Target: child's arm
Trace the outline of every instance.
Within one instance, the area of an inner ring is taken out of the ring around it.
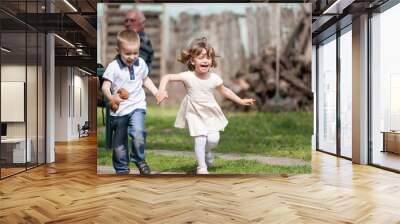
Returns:
[[[219,93],[226,98],[227,98],[238,104],[243,105],[252,105],[256,102],[255,101],[254,99],[242,99],[238,96],[231,90],[223,85],[220,85],[216,87],[216,88]]]
[[[108,80],[104,80],[102,87],[103,94],[105,95],[109,102],[114,102],[118,105],[124,100],[120,98],[118,94],[112,95],[110,90],[111,86],[111,82]]]
[[[146,77],[143,81],[143,85],[155,96],[157,95],[158,91],[157,87],[154,84],[152,80],[148,77]]]
[[[183,81],[181,75],[175,74],[168,74],[163,76],[162,76],[159,87],[160,92],[161,91],[166,91],[166,88],[169,81]]]
[[[171,81],[183,81],[181,76],[176,74],[168,74],[163,76],[162,77],[159,86],[159,92],[162,94],[164,94],[160,101],[157,103],[161,103],[164,99],[168,97],[166,90],[168,82]]]

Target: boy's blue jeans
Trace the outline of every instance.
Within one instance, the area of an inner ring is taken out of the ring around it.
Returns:
[[[117,174],[130,173],[129,164],[128,132],[129,136],[133,137],[132,148],[131,161],[137,164],[139,161],[144,161],[145,157],[144,152],[145,148],[146,132],[144,127],[144,123],[146,111],[143,109],[137,109],[132,112],[126,115],[122,116],[111,116],[111,125],[113,132],[112,144],[113,152],[113,165],[115,170]]]

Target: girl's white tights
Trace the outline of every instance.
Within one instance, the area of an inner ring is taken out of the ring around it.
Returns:
[[[210,133],[206,136],[203,135],[194,137],[195,145],[195,152],[198,164],[198,171],[203,170],[207,171],[206,157],[212,160],[212,157],[211,150],[218,144],[220,136],[219,137],[219,132],[213,132],[211,133]]]

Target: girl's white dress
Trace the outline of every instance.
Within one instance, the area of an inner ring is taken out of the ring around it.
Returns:
[[[181,103],[179,111],[174,126],[178,128],[184,128],[188,127],[191,136],[207,135],[208,133],[218,131],[223,131],[228,122],[221,109],[214,97],[213,92],[215,88],[223,83],[222,79],[216,73],[210,73],[208,79],[199,79],[191,70],[177,74],[181,76],[187,90],[187,94]]]

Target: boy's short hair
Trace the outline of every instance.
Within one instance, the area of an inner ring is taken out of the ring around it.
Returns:
[[[216,57],[218,57],[215,52],[214,48],[209,44],[206,37],[202,37],[202,38],[195,39],[190,45],[189,47],[181,52],[180,58],[178,58],[178,61],[184,64],[186,64],[189,70],[192,71],[196,68],[192,65],[191,60],[195,57],[201,54],[202,49],[205,49],[207,52],[207,56],[209,56],[210,57],[212,62],[211,67],[217,67]]]
[[[117,46],[119,47],[122,41],[126,41],[130,43],[136,43],[140,45],[140,40],[139,36],[135,31],[131,30],[126,30],[118,32],[117,37]]]

